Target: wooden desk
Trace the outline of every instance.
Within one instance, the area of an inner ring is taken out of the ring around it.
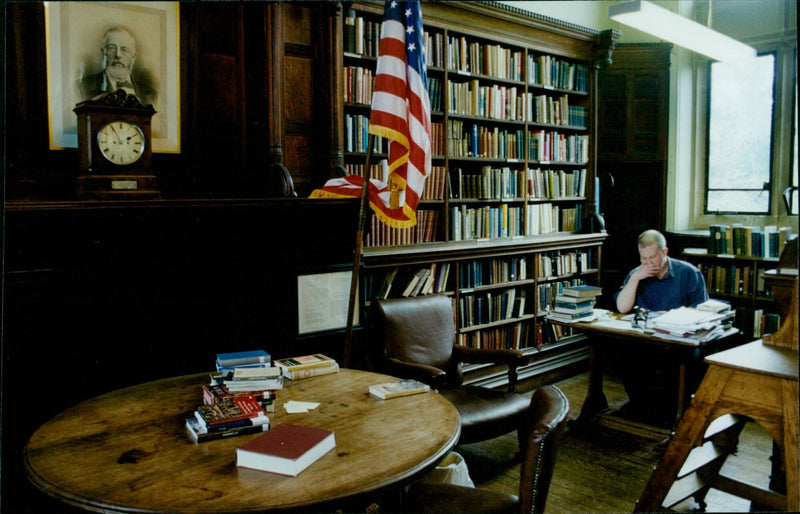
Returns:
[[[676,409],[673,426],[677,424],[686,409],[690,395],[694,392],[696,385],[689,381],[689,369],[702,365],[704,357],[731,346],[735,343],[728,337],[738,332],[735,328],[730,329],[719,339],[704,343],[677,341],[660,338],[644,332],[610,326],[599,321],[571,323],[564,323],[549,319],[551,323],[568,326],[587,334],[590,347],[590,373],[587,394],[578,418],[573,425],[577,427],[585,427],[597,419],[602,425],[662,441],[669,434],[671,429],[655,427],[634,421],[609,415],[608,404],[603,388],[603,377],[608,359],[606,355],[610,345],[614,345],[618,348],[633,345],[646,345],[651,348],[659,348],[664,350],[669,362],[677,365],[677,388]],[[611,313],[611,322],[630,326],[630,322],[622,322],[623,314]]]
[[[67,503],[90,510],[118,512],[142,511],[175,512],[257,511],[310,506],[410,481],[432,468],[456,444],[460,434],[459,416],[452,404],[435,392],[383,401],[370,398],[367,386],[395,379],[386,375],[343,369],[340,373],[287,383],[278,393],[276,411],[269,414],[272,424],[291,423],[334,430],[337,447],[294,478],[236,467],[235,449],[257,435],[249,435],[196,444],[185,433],[184,420],[202,400],[201,386],[208,381],[208,373],[166,379],[115,391],[84,402],[54,417],[33,434],[25,449],[25,465],[30,480],[44,492]],[[320,406],[306,414],[287,414],[282,405],[289,399],[318,402]]]

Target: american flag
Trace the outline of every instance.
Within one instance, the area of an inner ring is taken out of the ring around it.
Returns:
[[[416,226],[416,209],[423,191],[425,180],[431,169],[431,144],[430,101],[428,91],[421,7],[418,1],[386,0],[385,5],[368,132],[388,139],[389,167],[388,182],[370,178],[368,197],[370,205],[378,218],[388,225],[397,228]],[[312,193],[311,197],[360,197],[363,178],[354,174],[345,177],[328,181],[323,188]]]

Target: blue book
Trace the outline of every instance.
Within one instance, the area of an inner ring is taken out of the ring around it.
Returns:
[[[223,353],[219,353],[216,357],[218,365],[222,367],[232,367],[253,364],[264,364],[271,365],[271,355],[264,350],[249,350],[251,351],[246,351]]]

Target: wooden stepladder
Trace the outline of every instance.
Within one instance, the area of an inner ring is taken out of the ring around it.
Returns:
[[[709,368],[691,403],[671,439],[667,449],[653,473],[635,508],[636,512],[653,512],[666,510],[689,497],[694,497],[702,505],[706,493],[711,487],[750,500],[757,504],[779,510],[800,511],[800,489],[798,463],[798,352],[790,348],[766,345],[759,340],[706,357]],[[785,472],[786,493],[782,494],[720,475],[719,471],[725,459],[735,447],[741,425],[740,416],[746,416],[761,425],[776,443]],[[712,423],[717,425],[731,422],[723,431],[731,435],[724,443],[711,437],[716,430]]]

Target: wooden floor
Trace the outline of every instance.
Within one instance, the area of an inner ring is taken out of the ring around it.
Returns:
[[[631,512],[635,505],[663,451],[657,442],[605,428],[599,427],[594,433],[581,437],[567,430],[562,439],[547,503],[547,513]],[[518,448],[515,433],[486,442],[460,446],[456,449],[464,457],[476,486],[516,493],[518,491],[520,464],[512,459]],[[771,441],[766,432],[754,423],[749,423],[740,438],[739,450],[735,458],[730,458],[723,469],[726,474],[747,478],[749,482],[767,486],[769,475]],[[579,413],[587,388],[588,374],[582,374],[555,384],[563,391],[570,401],[570,418],[575,419]],[[750,508],[750,502],[712,489],[707,498],[707,512],[747,512]],[[612,378],[607,378],[604,387],[611,408],[618,408],[628,400],[621,384]],[[690,499],[674,507],[676,512],[690,512],[697,510],[698,504]]]

